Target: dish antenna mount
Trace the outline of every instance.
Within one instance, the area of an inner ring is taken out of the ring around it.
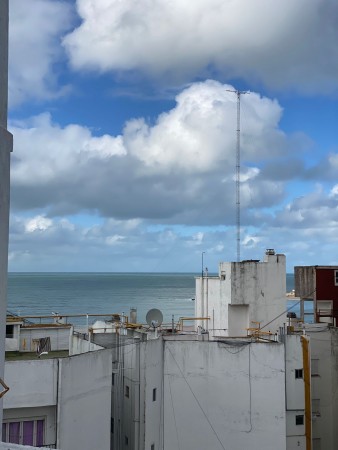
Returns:
[[[156,308],[152,309],[147,312],[146,319],[147,324],[155,330],[155,335],[157,338],[157,328],[162,325],[163,320],[163,316],[162,312],[158,309],[154,309]]]

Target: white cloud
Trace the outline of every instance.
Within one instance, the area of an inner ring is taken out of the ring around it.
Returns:
[[[64,94],[68,88],[58,86],[58,80],[56,66],[64,57],[60,42],[62,34],[69,30],[71,22],[71,6],[64,1],[54,0],[29,0],[29,3],[21,0],[10,0],[9,55],[9,100],[11,106],[16,106],[25,101],[32,100],[36,102],[45,99],[52,99]]]
[[[188,80],[199,75],[205,75],[210,67],[217,70],[224,79],[239,77],[249,80],[257,80],[275,88],[290,86],[302,91],[317,92],[337,90],[338,52],[336,43],[338,39],[337,21],[338,7],[336,0],[285,0],[258,0],[251,2],[244,0],[230,1],[208,0],[174,0],[170,2],[163,0],[122,1],[114,0],[77,0],[77,9],[83,23],[63,40],[73,68],[80,70],[87,69],[101,72],[114,71],[141,71],[158,79]]]
[[[45,231],[52,226],[53,223],[51,219],[38,215],[40,216],[37,216],[27,220],[25,224],[25,231],[29,233],[31,233],[37,231],[41,232]]]
[[[18,209],[48,208],[49,213],[55,215],[74,214],[83,211],[94,211],[106,217],[133,219],[145,218],[176,223],[223,223],[224,217],[219,205],[220,200],[228,212],[234,209],[234,181],[236,145],[236,96],[227,91],[231,86],[209,81],[193,84],[177,96],[176,106],[171,110],[160,115],[152,126],[142,118],[128,122],[121,136],[96,136],[87,128],[74,124],[63,127],[52,122],[51,115],[46,113],[11,125],[15,140],[12,164],[12,206]],[[242,146],[243,202],[252,208],[270,205],[280,201],[283,195],[283,183],[261,178],[258,167],[252,166],[275,156],[288,156],[288,138],[277,128],[282,110],[276,101],[252,93],[243,99],[244,135]],[[246,168],[246,160],[250,160],[250,166]]]

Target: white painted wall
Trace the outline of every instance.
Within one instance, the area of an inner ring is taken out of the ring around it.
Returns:
[[[337,425],[338,421],[338,328],[327,328],[326,324],[310,324],[306,326],[306,333],[310,338],[312,375],[311,379],[312,385],[312,408],[315,415],[313,419],[313,439],[317,441],[318,446],[320,441],[320,449],[331,450],[336,450],[338,447],[338,429]]]
[[[286,395],[286,424],[287,446],[287,450],[306,450],[305,425],[305,393],[304,378],[296,378],[296,369],[303,369],[303,351],[300,335],[286,335],[283,337],[285,346],[285,373]],[[296,425],[296,416],[301,414],[304,418],[304,425]]]
[[[100,350],[104,348],[98,345],[83,339],[80,335],[75,335],[71,333],[70,338],[69,352],[69,356],[85,353],[89,351],[93,351]]]
[[[211,448],[215,450],[224,448],[234,450],[253,449],[272,450],[285,450],[286,446],[285,428],[286,424],[285,410],[284,355],[284,346],[280,344],[272,344],[252,343],[248,345],[238,346],[215,342],[183,341],[165,341],[164,368],[164,415],[163,419],[164,435],[164,450],[168,450],[180,448],[185,450],[206,449]]]
[[[304,382],[304,378],[295,378],[295,373],[296,369],[303,369],[303,355],[301,339],[301,335],[285,335],[285,350],[286,358],[285,362],[286,376],[286,408],[289,410],[304,410],[305,399]]]
[[[56,405],[57,399],[57,371],[58,359],[43,359],[45,360],[7,361],[5,364],[5,378],[8,382],[10,389],[4,397],[4,408],[19,408],[36,407]]]
[[[198,323],[205,328],[209,327],[210,335],[219,336],[228,336],[239,335],[244,337],[247,333],[246,328],[254,326],[253,321],[261,323],[261,327],[271,322],[264,330],[275,333],[285,320],[285,316],[278,317],[286,308],[286,263],[284,255],[265,255],[263,262],[248,261],[238,262],[223,262],[219,264],[219,277],[200,277],[196,279],[195,314],[198,318],[207,315],[211,320]],[[249,306],[242,311],[235,310],[236,306],[244,307]]]
[[[75,356],[68,358],[60,359],[59,395],[58,406],[58,420],[59,438],[57,446],[65,450],[72,449],[91,450],[95,449],[110,450],[111,389],[112,355],[111,349],[107,349]]]
[[[111,385],[112,361],[112,351],[108,349],[88,353],[68,358],[21,361],[7,361],[5,367],[5,376],[9,381],[10,390],[4,398],[5,419],[44,416],[49,431],[47,436],[51,443],[55,442],[55,434],[58,429],[58,448],[67,449],[90,450],[94,449],[110,450]]]
[[[9,351],[19,351],[19,340],[15,338],[6,338],[5,341],[5,346],[6,352]]]
[[[164,355],[163,350],[164,344],[162,339],[158,339],[149,341],[141,347],[144,351],[141,366],[141,386],[143,386],[144,409],[141,413],[141,419],[144,411],[143,419],[144,427],[144,449],[150,449],[153,443],[156,450],[161,448],[163,432],[163,427],[161,426],[163,419],[162,415],[163,401],[163,397],[162,393],[163,385]],[[156,401],[153,401],[153,389],[156,388]]]
[[[10,159],[10,153],[13,147],[12,136],[7,130],[7,110],[8,88],[8,0],[0,0],[0,240],[1,244],[0,249],[0,377],[4,377],[5,341],[6,311],[7,307],[7,286],[8,254],[9,219]],[[2,419],[2,400],[0,400],[0,423]],[[0,438],[2,431],[0,429]]]
[[[71,330],[71,326],[59,327],[37,327],[35,328],[30,326],[28,327],[22,327],[20,331],[20,351],[25,351],[32,352],[36,351],[36,343],[34,343],[34,339],[39,339],[47,337],[50,337],[52,351],[65,350],[69,350],[69,343]]]

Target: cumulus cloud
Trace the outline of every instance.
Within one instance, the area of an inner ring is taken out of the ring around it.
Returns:
[[[307,193],[300,197],[295,198],[282,209],[276,212],[273,224],[276,227],[295,229],[296,228],[302,229],[308,233],[319,229],[322,234],[330,233],[329,230],[336,230],[338,223],[338,198],[336,194],[337,190],[335,185],[327,193],[322,185],[318,184],[313,192]]]
[[[224,223],[226,210],[229,223],[233,220],[235,189],[234,179],[236,146],[236,96],[227,90],[234,88],[214,81],[192,84],[176,97],[176,105],[173,109],[160,115],[154,123],[150,124],[143,118],[128,121],[122,134],[117,136],[96,136],[87,128],[74,124],[63,127],[53,122],[50,114],[42,114],[25,121],[11,123],[11,129],[15,136],[15,147],[12,164],[12,206],[17,209],[44,208],[51,215],[77,214],[82,211],[93,211],[102,216],[127,219],[143,218],[181,224],[204,223]],[[259,166],[275,157],[288,157],[288,137],[277,128],[282,111],[277,102],[252,93],[243,97],[243,105],[242,176],[243,205],[253,209],[276,204],[283,198],[284,188],[282,182],[261,178]]]
[[[29,6],[20,0],[10,0],[9,54],[9,100],[12,107],[17,106],[23,102],[30,100],[37,101],[55,98],[65,93],[68,88],[59,86],[56,67],[64,57],[60,44],[61,36],[70,29],[72,14],[71,4],[59,0],[29,0]]]
[[[338,7],[336,0],[320,0],[278,1],[258,0],[250,3],[245,0],[230,1],[208,0],[193,1],[187,0],[144,0],[137,2],[131,0],[117,1],[77,0],[77,10],[82,22],[80,26],[67,35],[63,41],[73,67],[77,70],[85,69],[99,72],[116,71],[140,71],[152,77],[160,79],[185,81],[200,75],[205,76],[209,70],[216,70],[223,80],[236,77],[252,81],[256,80],[272,88],[292,87],[304,92],[329,92],[337,90],[338,57],[337,41],[338,37],[337,23]]]

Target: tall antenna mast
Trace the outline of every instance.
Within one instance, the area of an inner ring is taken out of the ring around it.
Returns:
[[[240,146],[240,100],[242,94],[246,94],[249,93],[245,91],[233,90],[226,90],[236,94],[237,98],[237,127],[236,134],[237,138],[236,143],[236,221],[237,235],[236,239],[237,243],[237,262],[240,262],[240,245],[241,231],[240,224],[241,226],[240,201],[240,161],[241,157]]]

